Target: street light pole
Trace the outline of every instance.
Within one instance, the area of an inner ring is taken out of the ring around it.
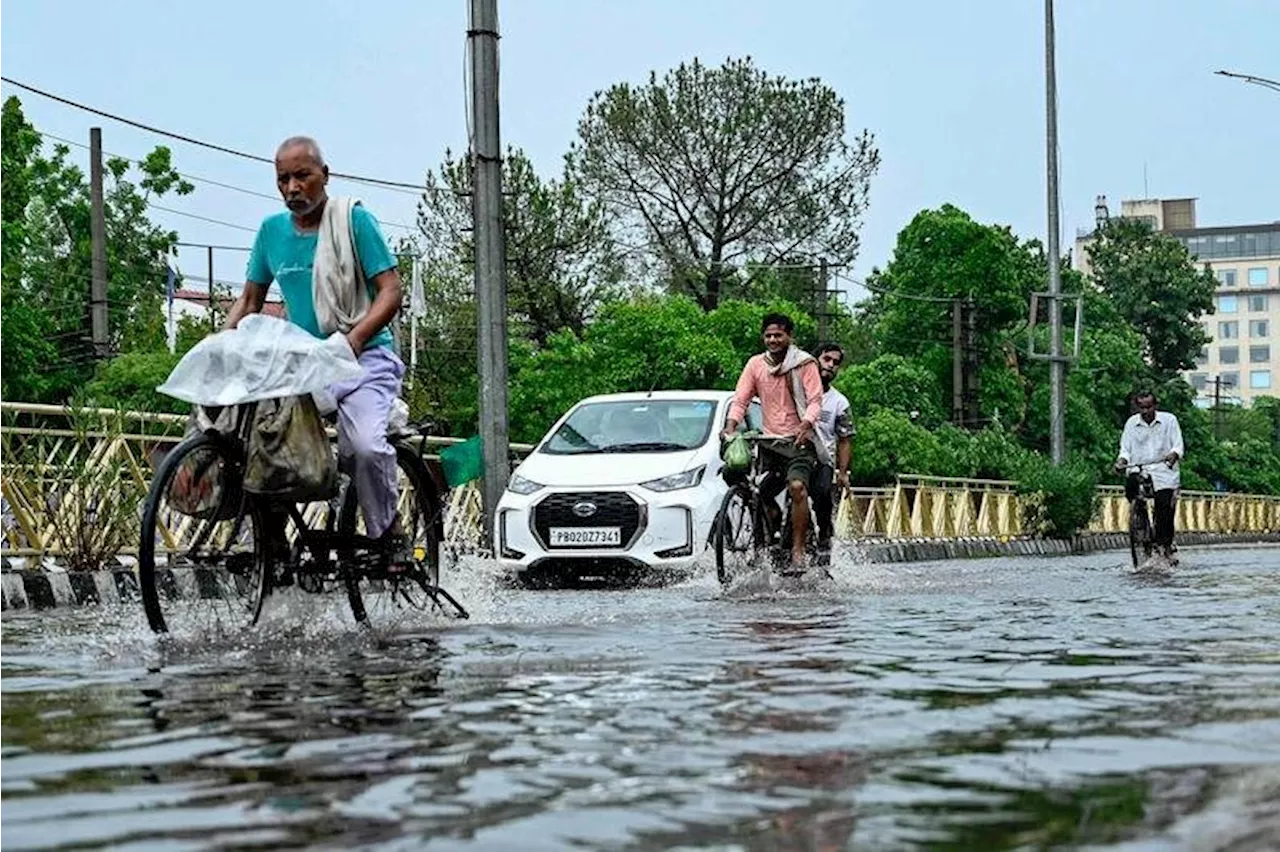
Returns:
[[[1219,70],[1214,74],[1241,80],[1275,90],[1280,92],[1280,81],[1273,80],[1256,76]]]
[[[1051,461],[1056,465],[1061,464],[1065,456],[1065,363],[1062,350],[1062,314],[1061,291],[1057,112],[1054,18],[1053,0],[1045,0],[1046,139],[1047,191],[1047,245],[1050,334],[1050,438]]]

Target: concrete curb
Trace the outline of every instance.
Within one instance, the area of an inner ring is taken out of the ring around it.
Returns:
[[[137,576],[132,568],[118,567],[101,571],[75,572],[56,570],[6,570],[0,573],[0,598],[3,610],[41,610],[73,606],[139,604],[141,599]],[[1079,537],[1073,540],[976,538],[959,540],[859,541],[854,543],[871,563],[906,563],[1006,556],[1037,556],[1081,554],[1112,550],[1128,550],[1128,536],[1123,534],[1098,534]],[[1178,535],[1178,544],[1182,547],[1243,544],[1280,543],[1280,533],[1224,534],[1186,533]],[[196,591],[216,586],[212,578],[203,577],[204,569],[162,570],[162,583],[186,598]]]
[[[76,572],[39,570],[7,571],[0,573],[0,597],[4,611],[27,609],[39,610],[71,606],[128,604],[140,602],[141,598],[137,577],[133,570],[128,568],[117,568],[109,570]],[[177,574],[193,574],[192,569],[180,569]],[[187,582],[195,584],[195,577]]]
[[[1111,550],[1127,550],[1129,546],[1127,534],[1113,534],[1083,535],[1072,540],[1050,539],[1012,539],[1003,541],[995,538],[981,538],[950,540],[921,540],[886,542],[863,540],[855,543],[870,562],[884,564],[950,560],[1004,556],[1078,555]],[[1204,533],[1180,533],[1177,537],[1178,547],[1271,543],[1280,543],[1280,533],[1246,533],[1226,534]]]

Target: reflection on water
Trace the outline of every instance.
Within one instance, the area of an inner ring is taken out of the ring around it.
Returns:
[[[724,595],[707,576],[673,588],[617,592],[516,592],[499,587],[474,563],[461,596],[475,617],[462,625],[424,617],[391,634],[362,635],[326,600],[281,598],[260,630],[211,647],[192,636],[158,643],[133,609],[5,616],[3,647],[3,844],[13,849],[79,846],[182,849],[306,847],[388,849],[732,848],[755,849],[1110,847],[1272,849],[1280,844],[1280,549],[1188,551],[1176,571],[1133,573],[1118,555],[883,567],[841,560],[833,583],[819,589]]]

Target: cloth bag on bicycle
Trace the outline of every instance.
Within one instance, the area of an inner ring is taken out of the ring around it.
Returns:
[[[202,520],[212,518],[219,521],[230,519],[239,512],[240,494],[238,490],[224,494],[230,481],[232,489],[236,489],[236,477],[226,477],[222,464],[223,457],[211,447],[207,451],[191,453],[185,458],[169,486],[168,501],[170,506],[182,514]],[[185,430],[184,439],[211,431],[226,434],[234,433],[236,418],[236,407],[210,408],[194,406]]]
[[[327,500],[336,495],[338,488],[337,461],[314,398],[309,394],[259,401],[249,441],[243,486],[248,492],[286,502],[300,503]]]

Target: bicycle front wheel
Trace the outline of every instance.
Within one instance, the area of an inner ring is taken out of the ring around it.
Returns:
[[[727,491],[715,520],[713,533],[717,578],[721,584],[727,584],[757,563],[761,550],[761,542],[766,540],[767,531],[759,528],[760,522],[754,509],[752,496],[749,488],[738,486]]]
[[[1151,532],[1146,504],[1145,500],[1135,500],[1131,505],[1131,513],[1129,529],[1129,538],[1133,567],[1138,568],[1144,559],[1150,555],[1151,549]]]
[[[140,591],[149,625],[156,633],[173,633],[205,639],[222,634],[235,633],[258,622],[269,589],[267,548],[263,520],[258,504],[243,493],[241,459],[229,443],[203,433],[184,440],[168,453],[153,479],[142,513],[138,563]]]

